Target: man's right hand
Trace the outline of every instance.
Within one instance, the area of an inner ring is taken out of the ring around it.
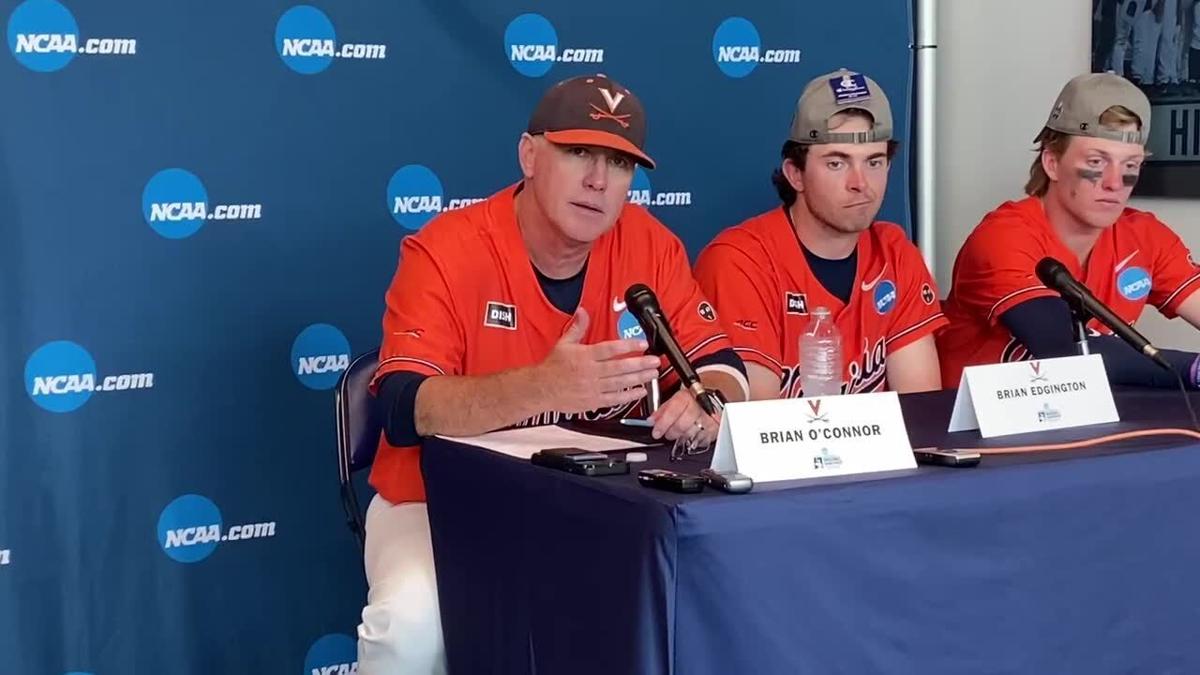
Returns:
[[[592,344],[581,344],[589,324],[589,316],[584,308],[578,308],[574,316],[572,324],[544,360],[532,369],[536,387],[546,405],[545,409],[563,413],[579,413],[602,408],[619,406],[638,401],[646,395],[644,384],[656,378],[660,361],[658,357],[643,355],[649,346],[645,340],[634,339],[616,340]]]

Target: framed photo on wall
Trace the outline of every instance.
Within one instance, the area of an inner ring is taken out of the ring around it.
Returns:
[[[1130,79],[1146,93],[1152,105],[1151,136],[1147,147],[1149,154],[1133,194],[1148,196],[1200,197],[1200,0],[1092,0],[1092,72],[1111,71]]]

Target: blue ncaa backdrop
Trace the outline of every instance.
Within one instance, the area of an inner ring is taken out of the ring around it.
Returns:
[[[338,1],[193,3],[138,0],[2,0],[8,54],[0,57],[0,221],[4,234],[0,251],[0,364],[0,672],[54,674],[344,673],[354,671],[354,633],[365,592],[360,555],[342,520],[337,496],[331,389],[352,356],[378,345],[383,294],[395,267],[399,241],[437,213],[479,200],[516,179],[515,142],[540,94],[560,78],[603,71],[640,94],[649,113],[649,151],[661,168],[637,174],[631,194],[681,236],[692,256],[718,231],[777,203],[769,182],[798,94],[808,78],[842,67],[864,70],[887,88],[905,141],[911,69],[909,9],[901,1],[692,3],[651,0],[621,6],[567,2]],[[883,217],[907,224],[906,162],[903,153],[893,166]]]

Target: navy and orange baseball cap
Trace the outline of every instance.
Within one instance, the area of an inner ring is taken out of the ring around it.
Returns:
[[[527,130],[528,134],[541,134],[552,143],[564,145],[593,145],[621,151],[633,157],[636,162],[650,169],[655,167],[654,161],[645,153],[646,123],[645,112],[640,101],[631,91],[601,73],[571,78],[558,83],[545,93],[530,118]]]

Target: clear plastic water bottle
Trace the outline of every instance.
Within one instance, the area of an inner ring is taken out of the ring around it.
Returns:
[[[800,362],[803,396],[810,397],[836,395],[841,394],[842,366],[842,353],[841,336],[834,323],[830,310],[825,307],[816,307],[811,311],[809,323],[800,340]]]

